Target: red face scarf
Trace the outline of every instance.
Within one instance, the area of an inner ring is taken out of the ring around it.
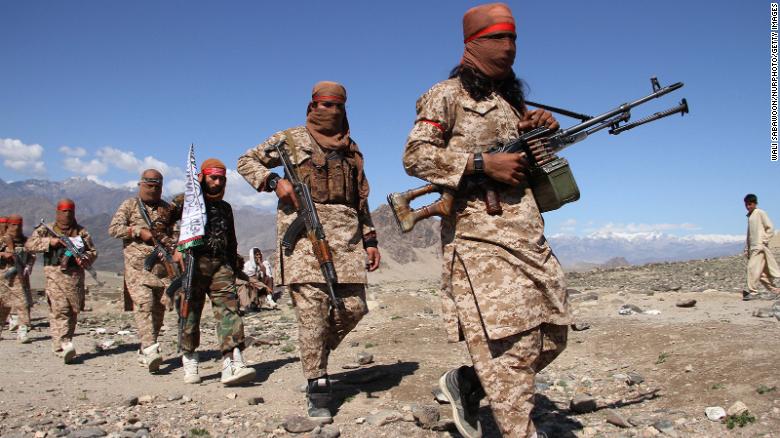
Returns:
[[[322,148],[336,150],[348,148],[350,144],[349,131],[349,126],[344,105],[346,101],[346,91],[343,86],[334,82],[324,81],[316,84],[312,92],[312,100],[307,109],[306,127],[309,133]]]
[[[515,21],[508,6],[502,3],[493,3],[472,8],[465,13],[463,20],[463,28],[465,48],[461,64],[475,69],[492,79],[500,80],[510,76],[516,53],[516,46],[514,40],[510,38],[492,39],[487,37],[501,33],[508,33],[515,34]]]

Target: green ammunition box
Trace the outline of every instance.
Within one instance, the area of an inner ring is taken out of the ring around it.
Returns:
[[[564,204],[576,201],[580,198],[580,193],[577,185],[570,168],[567,160],[563,158],[558,157],[542,166],[533,168],[531,172],[530,184],[540,212],[545,212],[555,210],[559,208]]]

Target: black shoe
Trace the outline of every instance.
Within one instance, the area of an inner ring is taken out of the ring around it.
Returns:
[[[742,294],[743,294],[743,298],[742,296],[743,301],[747,301],[756,300],[761,298],[759,294],[756,292],[743,291]]]
[[[474,370],[470,367],[463,367],[450,370],[439,378],[439,386],[445,396],[451,402],[453,419],[458,430],[465,438],[480,438],[482,435],[478,412],[481,387],[475,389],[470,379],[466,378],[461,374],[465,374],[470,370]]]
[[[332,418],[332,413],[328,407],[331,401],[331,396],[330,383],[328,377],[326,376],[318,379],[310,379],[307,386],[307,411],[309,417],[318,418]]]

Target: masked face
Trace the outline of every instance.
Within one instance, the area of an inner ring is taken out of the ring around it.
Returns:
[[[328,102],[311,102],[311,111],[308,117],[311,123],[316,127],[318,132],[327,135],[331,135],[341,133],[344,128],[344,120],[346,113],[344,103]]]
[[[75,216],[75,212],[72,210],[57,210],[56,215],[56,223],[61,226],[68,227],[73,224]]]
[[[145,203],[149,204],[153,204],[157,203],[161,200],[162,190],[162,183],[155,183],[151,182],[141,181],[139,184],[139,196],[141,200]]]
[[[516,46],[515,41],[516,37],[514,33],[501,33],[475,39],[466,44],[464,53],[463,62],[475,68],[488,77],[497,80],[503,79],[510,75],[516,55]]]

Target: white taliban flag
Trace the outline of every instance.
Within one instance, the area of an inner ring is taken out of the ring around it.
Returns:
[[[200,245],[204,243],[205,227],[207,218],[206,213],[205,204],[200,183],[197,177],[198,172],[194,155],[194,143],[189,148],[182,216],[180,224],[180,236],[178,244],[178,250],[181,251]]]

